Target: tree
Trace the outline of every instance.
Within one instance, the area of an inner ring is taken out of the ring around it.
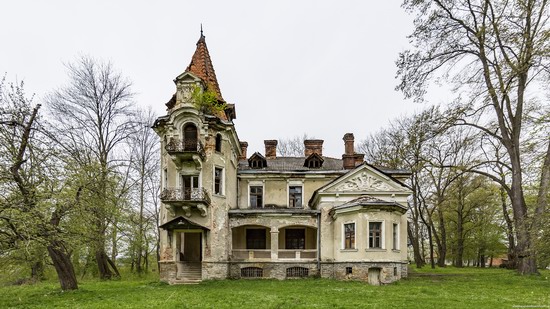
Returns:
[[[507,1],[501,0],[456,1],[448,0],[421,1],[405,0],[403,6],[415,15],[415,30],[410,37],[413,45],[412,49],[401,53],[397,63],[400,82],[398,88],[407,96],[421,101],[433,79],[451,82],[456,92],[465,95],[461,100],[467,99],[468,103],[461,106],[461,116],[455,119],[456,124],[474,127],[504,145],[510,165],[505,167],[510,170],[510,183],[503,183],[501,178],[479,169],[471,170],[491,178],[502,186],[508,195],[512,205],[517,243],[516,248],[518,255],[518,271],[523,274],[537,273],[535,253],[530,232],[530,218],[524,196],[524,182],[522,152],[522,132],[527,102],[535,91],[538,79],[543,77],[549,61],[550,45],[548,23],[548,3],[544,0]],[[502,166],[503,162],[484,162]],[[477,116],[472,122],[471,115]],[[485,113],[485,117],[478,116]]]
[[[25,95],[22,84],[10,84],[10,90],[4,89],[4,78],[0,83],[0,156],[2,163],[0,167],[2,199],[0,203],[0,241],[3,247],[16,248],[27,245],[38,249],[37,253],[47,250],[57,273],[62,290],[72,290],[78,287],[66,239],[66,230],[62,223],[64,219],[79,201],[79,194],[68,185],[59,168],[61,161],[57,149],[51,146],[50,135],[42,125],[39,113],[40,104],[34,105]],[[33,275],[39,276],[43,268],[40,257],[33,266]]]
[[[75,62],[67,65],[69,84],[55,91],[47,97],[47,102],[56,127],[59,145],[82,166],[98,165],[98,172],[95,179],[96,189],[94,203],[89,209],[93,216],[92,224],[94,228],[94,253],[101,279],[108,279],[118,274],[117,267],[106,253],[106,234],[115,212],[109,193],[113,189],[108,187],[111,174],[116,173],[116,163],[115,150],[126,140],[133,131],[132,111],[133,105],[131,100],[133,95],[130,82],[119,73],[115,71],[111,64],[98,61],[88,57],[82,57]]]
[[[304,156],[305,148],[304,141],[310,138],[305,132],[302,136],[296,136],[291,138],[279,139],[277,146],[277,152],[279,156],[284,157],[297,157]]]
[[[156,118],[155,114],[150,109],[146,111],[141,111],[137,113],[136,121],[137,125],[136,132],[129,138],[129,143],[131,154],[131,160],[130,165],[135,175],[135,186],[137,189],[137,195],[138,215],[136,224],[137,234],[133,241],[136,253],[136,269],[138,273],[143,272],[145,263],[145,269],[148,264],[147,255],[148,257],[147,235],[153,225],[157,218],[156,211],[147,206],[152,204],[157,205],[149,198],[154,196],[153,192],[158,191],[158,174],[160,169],[158,160],[159,146],[159,142],[157,136],[150,127],[154,122]]]

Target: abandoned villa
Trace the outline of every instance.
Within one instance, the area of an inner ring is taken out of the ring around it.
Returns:
[[[283,279],[316,276],[324,278],[362,280],[374,284],[389,283],[407,276],[407,199],[411,192],[403,183],[410,175],[408,171],[388,169],[363,162],[364,155],[354,152],[354,136],[350,132],[343,137],[343,153],[341,158],[323,157],[323,140],[305,140],[303,157],[279,157],[276,152],[277,140],[265,140],[265,153],[247,154],[247,143],[239,140],[234,124],[236,117],[235,105],[227,103],[223,98],[202,32],[187,70],[175,78],[176,92],[167,104],[167,114],[157,119],[152,127],[161,139],[161,205],[160,219],[161,235],[160,279],[170,283],[190,283],[208,279],[269,278]],[[214,94],[217,104],[223,109],[205,109],[196,104],[196,92]]]

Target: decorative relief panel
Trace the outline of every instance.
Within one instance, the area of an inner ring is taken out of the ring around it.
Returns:
[[[335,190],[340,191],[390,191],[395,189],[382,180],[370,175],[365,170],[358,175],[337,186],[336,186]]]

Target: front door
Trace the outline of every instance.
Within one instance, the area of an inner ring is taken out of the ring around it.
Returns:
[[[202,234],[194,232],[195,233],[184,233],[183,246],[183,257],[182,261],[189,262],[200,262],[202,259]]]
[[[181,175],[181,179],[182,189],[184,196],[184,200],[191,200],[193,189],[198,189],[199,185],[198,176],[194,175]]]

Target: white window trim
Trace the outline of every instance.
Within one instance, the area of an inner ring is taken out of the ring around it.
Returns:
[[[194,176],[198,177],[198,189],[201,189],[202,187],[202,172],[198,173],[200,174],[188,173],[180,172],[176,175],[178,175],[176,183],[176,187],[179,188],[180,188],[183,186],[182,181],[182,176]]]
[[[399,222],[393,222],[392,225],[392,250],[396,251],[400,251],[400,226]],[[395,248],[393,248],[393,230],[394,224],[396,227],[396,236],[395,241],[396,239]]]
[[[305,194],[304,189],[304,184],[303,180],[287,180],[287,185],[286,204],[287,208],[290,208],[289,198],[290,196],[290,186],[300,186],[302,189],[301,196],[302,194],[302,203],[301,208],[305,208],[304,198]]]
[[[367,223],[367,241],[366,245],[367,249],[372,249],[374,250],[379,249],[384,250],[386,249],[385,232],[385,220],[368,220]],[[371,248],[370,245],[370,223],[381,223],[381,248]]]
[[[262,188],[262,203],[261,208],[263,208],[265,204],[265,181],[249,181],[248,183],[248,187],[247,202],[248,208],[251,208],[250,199],[250,187],[253,186],[261,186]]]
[[[341,250],[352,250],[356,251],[358,242],[357,239],[357,223],[354,221],[350,221],[346,222],[343,222],[341,228],[342,230],[341,235],[342,233]],[[354,224],[354,240],[355,240],[353,248],[345,248],[345,225],[348,224]]]
[[[222,166],[220,166],[214,165],[214,167],[212,171],[212,191],[213,195],[221,196],[225,196],[225,168]],[[215,188],[215,175],[216,169],[221,169],[221,184],[220,193],[216,193]]]

